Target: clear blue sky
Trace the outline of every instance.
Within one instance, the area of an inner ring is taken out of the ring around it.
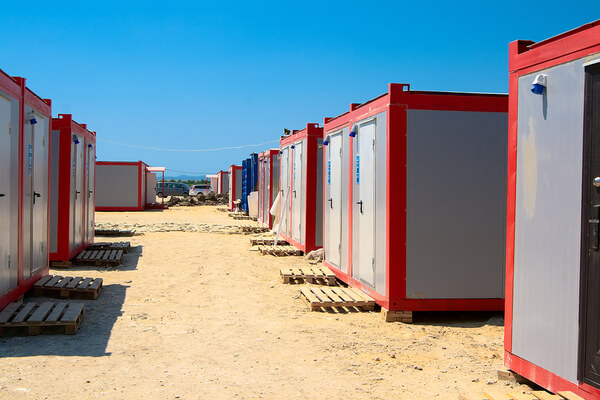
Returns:
[[[176,153],[122,147],[102,140],[152,147],[204,149],[276,141],[284,128],[300,129],[308,122],[322,123],[324,116],[335,116],[346,111],[351,102],[362,102],[386,92],[388,82],[410,83],[414,90],[507,92],[507,45],[515,39],[542,40],[600,18],[592,14],[598,5],[597,1],[566,2],[562,1],[447,2],[437,1],[299,1],[295,2],[209,1],[99,1],[97,6],[85,1],[0,1],[0,68],[11,75],[24,76],[36,94],[53,100],[53,114],[69,113],[98,133],[98,160],[139,160],[174,171],[212,173],[242,161],[250,152],[266,150],[269,146],[205,153]]]

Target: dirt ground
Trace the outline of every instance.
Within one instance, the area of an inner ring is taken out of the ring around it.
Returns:
[[[77,267],[67,270],[50,270],[53,275],[99,277],[104,278],[104,289],[98,300],[85,300],[85,317],[77,335],[48,335],[0,338],[0,399],[67,399],[71,398],[142,399],[423,399],[456,399],[458,391],[510,390],[505,381],[497,381],[497,371],[502,368],[502,315],[486,313],[448,313],[416,315],[416,323],[384,323],[379,312],[310,312],[299,296],[299,285],[283,285],[279,279],[279,268],[308,264],[303,258],[263,256],[250,251],[249,235],[213,233],[208,228],[201,231],[162,231],[143,227],[183,224],[184,230],[194,226],[219,226],[240,224],[213,207],[175,208],[168,211],[96,213],[98,225],[133,226],[145,235],[119,239],[131,241],[134,247],[118,268]]]

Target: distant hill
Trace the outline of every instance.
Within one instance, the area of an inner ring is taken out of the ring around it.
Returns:
[[[165,181],[169,181],[180,180],[184,181],[191,180],[202,180],[206,179],[206,175],[198,175],[194,176],[190,175],[183,175],[171,176],[165,175]]]

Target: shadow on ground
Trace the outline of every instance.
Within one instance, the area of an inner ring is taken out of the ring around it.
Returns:
[[[413,312],[413,325],[420,325],[443,326],[469,328],[476,328],[488,325],[489,326],[504,326],[504,314],[502,311],[494,312],[485,311],[487,312]]]
[[[129,286],[117,284],[105,285],[97,300],[68,300],[72,302],[84,302],[84,316],[79,329],[75,335],[55,334],[42,334],[38,336],[9,336],[0,338],[0,357],[24,357],[48,355],[65,356],[76,356],[99,357],[111,355],[106,350],[113,326],[122,313],[122,308],[126,295],[126,291]],[[24,302],[63,301],[42,297],[26,297]]]

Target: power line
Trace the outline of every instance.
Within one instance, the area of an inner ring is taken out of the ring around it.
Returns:
[[[279,141],[272,141],[256,144],[252,144],[236,146],[225,147],[221,148],[205,149],[170,149],[153,147],[134,145],[117,142],[101,138],[97,138],[97,141],[105,142],[117,145],[133,148],[148,150],[160,151],[177,152],[203,152],[218,151],[234,149],[239,149],[249,147],[255,147],[262,146],[268,144],[279,143]]]

